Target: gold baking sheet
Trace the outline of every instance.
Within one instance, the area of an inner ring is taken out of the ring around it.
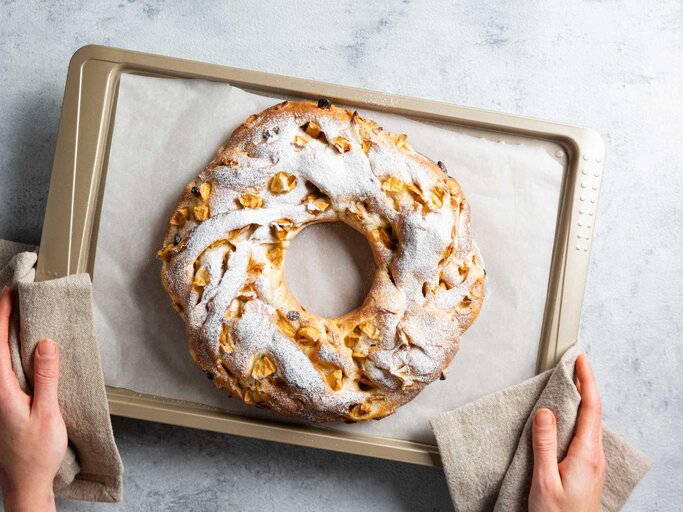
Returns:
[[[327,97],[336,102],[413,117],[423,121],[448,124],[469,131],[497,132],[509,140],[530,138],[543,141],[551,148],[561,148],[568,158],[562,189],[544,320],[539,349],[538,371],[551,367],[566,348],[576,341],[604,150],[602,140],[591,130],[515,116],[286,77],[104,47],[86,46],[74,54],[69,70],[38,265],[38,280],[93,270],[98,223],[118,82],[121,73],[147,74],[166,77],[198,78],[224,82],[264,94],[310,98]],[[108,392],[112,414],[322,448],[429,465],[438,464],[438,453],[434,446],[418,443],[240,417],[202,406],[110,388]]]

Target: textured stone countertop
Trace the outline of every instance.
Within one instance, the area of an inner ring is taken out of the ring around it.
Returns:
[[[627,511],[679,510],[683,501],[683,211],[683,4],[679,1],[529,2],[327,2],[186,2],[184,8],[160,0],[41,2],[4,0],[0,2],[0,238],[39,243],[68,61],[75,50],[88,43],[96,43],[385,91],[590,126],[602,134],[608,149],[581,327],[581,340],[597,372],[606,423],[655,460],[655,465],[628,500]],[[72,502],[61,503],[61,510],[366,510],[377,511],[452,510],[446,485],[439,470],[115,418],[114,428],[125,465],[125,503],[117,506],[94,506]]]

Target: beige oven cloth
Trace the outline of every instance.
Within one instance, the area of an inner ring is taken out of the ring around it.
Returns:
[[[101,366],[92,317],[91,282],[87,273],[43,282],[35,282],[36,247],[0,240],[0,289],[8,285],[14,290],[14,302],[10,326],[10,350],[13,368],[23,389],[30,393],[32,386],[34,348],[40,339],[51,338],[58,344],[60,356],[59,403],[67,429],[69,441],[67,453],[55,478],[54,489],[57,495],[64,498],[117,503],[122,497],[122,480],[123,466],[113,437]]]
[[[564,459],[573,436],[580,398],[574,383],[574,364],[579,351],[575,344],[565,353],[556,367],[517,385],[487,396],[453,411],[444,413],[430,420],[439,448],[450,492],[455,508],[459,512],[503,511],[507,512],[526,511],[533,470],[533,453],[531,443],[531,423],[536,410],[544,406],[553,411],[557,417],[558,433],[558,460]],[[607,462],[606,479],[602,494],[601,511],[619,511],[633,489],[652,465],[651,460],[603,425],[603,444]]]

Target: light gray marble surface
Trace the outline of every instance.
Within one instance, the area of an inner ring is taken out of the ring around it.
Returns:
[[[97,43],[523,114],[594,127],[604,136],[608,150],[581,329],[582,342],[594,365],[604,401],[605,421],[655,460],[654,467],[632,495],[626,510],[681,510],[683,499],[683,296],[681,275],[683,271],[683,5],[680,1],[522,2],[306,2],[288,3],[198,1],[172,4],[158,0],[107,2],[32,2],[1,0],[0,5],[0,238],[39,242],[65,78],[70,55],[83,44]],[[437,470],[114,418],[114,427],[126,468],[124,505],[94,506],[69,502],[61,503],[61,510],[335,510],[451,510],[444,478]]]

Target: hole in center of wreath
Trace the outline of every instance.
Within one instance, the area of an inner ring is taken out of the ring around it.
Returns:
[[[363,235],[343,222],[329,222],[316,224],[306,227],[292,240],[285,259],[285,276],[288,287],[302,306],[307,310],[321,317],[332,318],[343,315],[359,307],[363,302],[371,286],[376,269],[373,255],[367,240]]]

